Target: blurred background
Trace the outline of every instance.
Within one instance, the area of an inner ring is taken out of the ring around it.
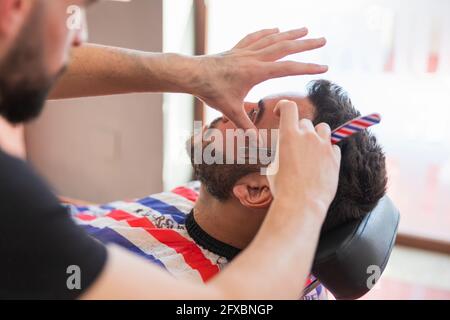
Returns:
[[[278,27],[282,30],[308,26],[311,37],[325,36],[329,43],[321,50],[292,56],[288,59],[328,64],[331,71],[320,77],[334,81],[347,90],[357,108],[363,113],[378,112],[383,116],[382,124],[373,129],[384,146],[388,160],[389,182],[388,193],[399,208],[402,215],[397,243],[387,268],[378,286],[363,298],[370,299],[450,299],[450,0],[313,0],[134,0],[128,3],[101,3],[92,8],[88,17],[91,42],[149,51],[163,51],[197,55],[226,51],[235,45],[243,36],[258,29]],[[192,179],[189,160],[185,153],[184,142],[191,133],[194,119],[208,121],[218,115],[190,96],[181,94],[134,94],[129,95],[49,102],[42,117],[25,127],[13,128],[0,119],[0,145],[11,153],[29,160],[61,195],[97,202],[139,197],[172,188]],[[255,101],[269,94],[287,91],[304,91],[306,84],[318,76],[304,76],[267,81],[251,90],[247,100]]]

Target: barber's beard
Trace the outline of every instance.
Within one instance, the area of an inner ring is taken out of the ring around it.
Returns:
[[[14,83],[15,84],[8,83],[8,79],[3,79],[4,75],[2,74],[0,81],[0,114],[10,123],[15,124],[29,121],[34,119],[39,116],[42,111],[49,92],[53,85],[57,77],[44,79],[40,81],[34,81],[26,79],[26,76],[21,80]],[[64,72],[64,67],[58,75]]]
[[[36,9],[18,37],[13,47],[2,61],[0,61],[0,115],[13,124],[24,122],[34,119],[40,114],[42,110],[49,92],[58,77],[65,71],[65,66],[55,75],[49,75],[46,69],[44,55],[43,33],[41,29],[40,17],[40,10]]]

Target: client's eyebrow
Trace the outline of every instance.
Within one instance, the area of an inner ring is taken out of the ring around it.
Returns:
[[[219,117],[213,120],[207,127],[207,129],[215,129],[218,122],[219,123],[221,121],[223,121],[223,116],[221,117]]]
[[[262,99],[258,101],[258,113],[254,123],[255,125],[260,121],[263,116],[265,110],[265,106],[264,99]]]

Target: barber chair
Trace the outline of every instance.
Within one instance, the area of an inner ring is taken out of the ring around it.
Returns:
[[[303,291],[304,295],[316,288],[319,284],[323,284],[326,289],[331,292],[336,299],[356,299],[366,294],[373,286],[376,274],[381,275],[387,264],[396,238],[400,215],[398,210],[386,195],[379,202],[375,208],[362,219],[350,222],[321,235],[312,268],[312,273],[316,279]]]

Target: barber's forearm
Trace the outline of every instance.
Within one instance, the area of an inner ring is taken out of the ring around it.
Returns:
[[[141,51],[90,44],[74,49],[72,59],[67,71],[62,77],[50,94],[49,99],[58,99],[82,97],[145,92],[173,92],[192,93],[197,77],[195,65],[200,61],[194,57],[189,57],[177,54],[167,53],[149,53]]]
[[[259,232],[248,248],[239,256],[220,274],[210,283],[219,286],[228,298],[259,299],[269,298],[274,299],[298,299],[302,292],[306,278],[309,274],[317,244],[324,213],[322,208],[309,201],[299,205],[298,201],[288,201],[281,199],[275,200]],[[298,211],[297,215],[293,218],[292,211]]]

